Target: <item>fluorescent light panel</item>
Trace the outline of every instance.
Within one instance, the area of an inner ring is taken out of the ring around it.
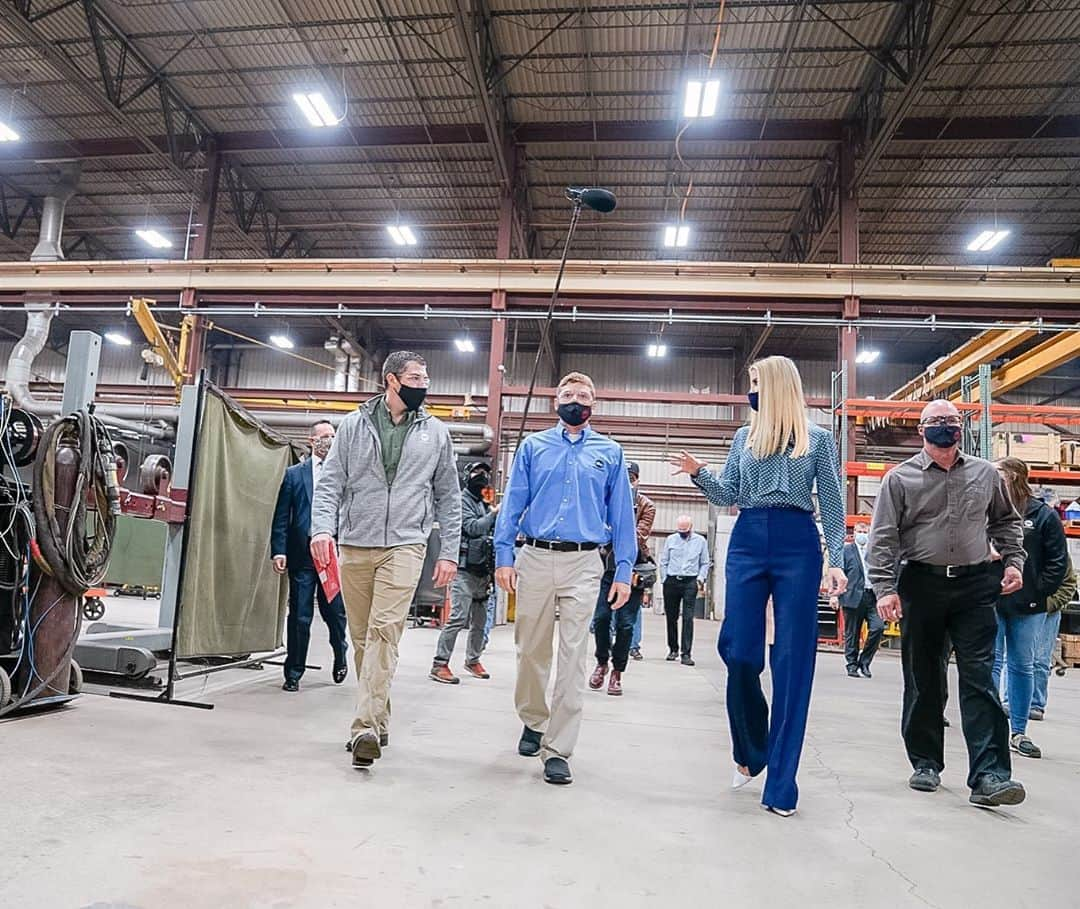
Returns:
[[[880,356],[880,350],[865,349],[857,353],[855,362],[858,364],[873,364]]]
[[[990,250],[997,245],[1009,235],[1011,231],[1007,230],[984,230],[972,241],[968,244],[967,249],[970,252],[982,252]]]
[[[154,248],[163,249],[172,247],[172,242],[155,229],[140,229],[135,231],[136,235],[144,242]]]
[[[20,140],[20,135],[5,123],[0,122],[0,142],[15,142]]]
[[[667,345],[660,343],[648,345],[647,354],[650,358],[659,358],[666,357],[667,353]]]
[[[274,334],[269,337],[270,343],[279,348],[287,350],[292,349],[296,346],[294,343],[288,336],[279,334]]]
[[[417,243],[417,238],[411,227],[402,225],[388,225],[387,229],[390,236],[394,243],[399,246],[415,246]]]
[[[668,248],[682,248],[688,245],[690,230],[688,225],[669,225],[665,228],[664,237],[664,246]]]
[[[340,118],[335,115],[322,93],[315,92],[307,93],[293,93],[293,99],[311,125],[317,128],[335,126],[340,122]]]
[[[475,352],[475,344],[470,338],[466,337],[464,338],[459,338],[455,339],[455,344],[459,352],[470,353]]]
[[[685,118],[696,118],[711,117],[715,115],[717,111],[720,85],[718,80],[701,81],[697,80],[689,80],[686,85],[683,113]]]
[[[132,342],[126,335],[120,332],[112,331],[107,331],[104,335],[105,339],[111,343],[120,346],[130,346]]]

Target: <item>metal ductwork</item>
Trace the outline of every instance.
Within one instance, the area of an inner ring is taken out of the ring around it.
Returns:
[[[31,262],[54,262],[63,260],[62,237],[66,205],[76,192],[81,170],[81,164],[68,165],[62,172],[59,180],[43,203],[38,242],[30,256]]]
[[[344,343],[336,336],[331,336],[324,344],[324,349],[333,354],[335,363],[334,373],[333,392],[347,392],[350,357],[344,348]]]
[[[340,346],[343,352],[347,355],[348,359],[347,392],[359,392],[361,361],[361,351],[356,348],[348,339],[344,338],[340,340]]]
[[[28,302],[25,307],[27,319],[24,334],[14,346],[5,374],[5,386],[17,407],[42,417],[57,417],[60,413],[60,402],[42,402],[33,396],[29,388],[33,364],[46,345],[55,309],[52,302]],[[31,256],[33,262],[50,262],[63,260],[62,240],[64,216],[67,203],[75,193],[81,167],[76,165],[65,169],[59,182],[43,203],[38,242]],[[144,405],[103,405],[95,408],[95,413],[106,425],[121,431],[160,440],[175,439],[175,431],[162,421],[143,422],[151,419]]]

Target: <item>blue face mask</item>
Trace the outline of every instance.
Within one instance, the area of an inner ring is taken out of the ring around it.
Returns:
[[[860,546],[865,546],[868,541],[868,534],[866,533],[858,532],[854,534],[855,542]]]
[[[747,395],[750,408],[754,411],[758,411],[759,407],[759,392],[753,391]]]

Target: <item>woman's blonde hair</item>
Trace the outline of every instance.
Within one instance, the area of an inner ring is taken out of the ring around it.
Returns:
[[[809,437],[808,420],[801,378],[793,361],[785,356],[770,356],[757,361],[750,367],[758,372],[759,407],[757,411],[751,411],[748,445],[755,457],[759,459],[785,451],[789,445],[794,445],[790,455],[793,459],[807,455],[809,450]]]

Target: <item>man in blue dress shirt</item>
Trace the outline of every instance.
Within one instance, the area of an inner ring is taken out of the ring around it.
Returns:
[[[664,604],[667,623],[668,661],[673,661],[681,655],[681,664],[693,666],[692,652],[696,600],[700,589],[704,589],[710,566],[707,540],[703,535],[694,533],[691,516],[683,514],[676,519],[677,532],[669,535],[665,543],[659,567],[660,578],[663,586]],[[682,632],[680,641],[678,625],[680,614],[682,618]]]
[[[516,454],[495,530],[496,582],[503,590],[516,592],[515,640],[517,651],[516,708],[524,726],[518,749],[522,756],[542,756],[545,782],[564,785],[573,781],[568,763],[580,731],[588,654],[589,624],[596,605],[604,565],[598,550],[601,545],[612,543],[616,568],[610,596],[614,609],[620,609],[629,599],[632,567],[637,553],[633,500],[622,447],[589,427],[595,396],[593,380],[581,373],[570,373],[560,381],[556,394],[559,425],[527,437]],[[550,708],[545,695],[551,669],[556,612],[559,620],[559,650],[555,685]],[[525,539],[515,558],[515,544],[519,534]]]

